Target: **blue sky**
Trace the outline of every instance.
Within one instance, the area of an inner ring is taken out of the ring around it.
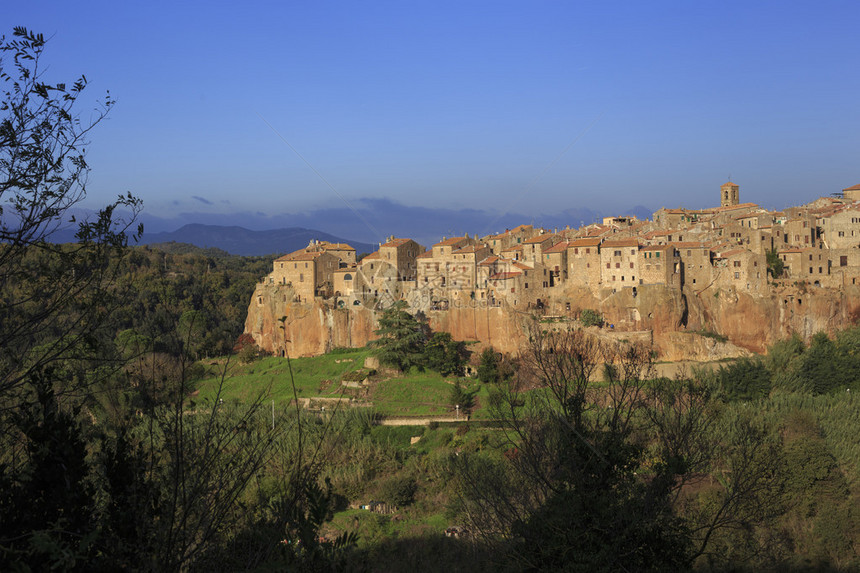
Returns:
[[[290,226],[290,213],[308,213],[381,198],[409,207],[489,210],[532,217],[585,208],[610,215],[634,207],[705,207],[716,203],[719,186],[730,177],[740,185],[742,199],[770,207],[792,206],[860,182],[860,50],[855,37],[860,8],[857,2],[203,2],[46,2],[32,0],[4,6],[4,34],[19,24],[52,37],[44,57],[50,80],[70,80],[83,72],[89,79],[87,106],[109,90],[119,103],[93,134],[88,159],[92,167],[87,205],[94,207],[127,190],[143,198],[148,216],[174,220],[235,220],[260,228]]]

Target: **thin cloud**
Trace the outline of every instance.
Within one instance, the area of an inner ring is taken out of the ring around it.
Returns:
[[[199,196],[191,196],[191,198],[204,204],[209,205],[213,205],[213,203],[207,199]]]

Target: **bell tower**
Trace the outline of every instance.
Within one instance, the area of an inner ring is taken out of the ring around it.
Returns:
[[[721,197],[720,205],[721,207],[737,205],[740,203],[739,198],[739,186],[730,181],[721,186],[720,199]]]

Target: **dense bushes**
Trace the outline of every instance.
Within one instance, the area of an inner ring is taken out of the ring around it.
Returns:
[[[854,327],[841,333],[832,341],[824,332],[816,333],[808,346],[797,336],[778,342],[771,346],[765,358],[744,358],[722,367],[716,372],[715,379],[725,399],[749,401],[767,397],[773,391],[802,393],[816,395],[860,390],[860,327]]]

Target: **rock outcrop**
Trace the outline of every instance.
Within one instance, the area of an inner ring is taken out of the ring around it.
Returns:
[[[832,333],[852,325],[860,315],[860,287],[851,285],[841,290],[799,286],[776,286],[765,296],[729,289],[697,291],[655,285],[635,289],[622,289],[616,292],[595,293],[585,288],[570,288],[559,292],[548,300],[543,308],[523,310],[507,306],[476,305],[425,311],[434,330],[449,332],[454,339],[479,342],[473,351],[489,345],[501,352],[517,353],[527,338],[529,326],[537,319],[545,323],[576,324],[573,320],[582,309],[591,308],[602,313],[607,323],[602,331],[615,338],[621,333],[647,332],[661,360],[712,360],[764,352],[773,342],[796,333],[807,339],[820,330]],[[259,283],[254,293],[247,315],[245,330],[261,348],[277,355],[286,351],[292,357],[318,355],[337,347],[362,347],[375,338],[379,311],[363,306],[340,307],[335,299],[294,302],[295,294],[289,286]]]

